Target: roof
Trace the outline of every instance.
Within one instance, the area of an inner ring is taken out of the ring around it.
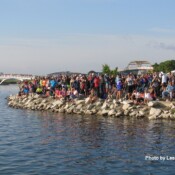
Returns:
[[[141,67],[150,67],[151,69],[152,66],[150,62],[146,61],[131,61],[126,68],[126,69],[130,69],[132,67],[133,68],[137,68],[137,69]]]

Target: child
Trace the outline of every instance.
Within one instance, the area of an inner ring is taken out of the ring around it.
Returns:
[[[148,90],[149,89],[146,89],[144,95],[144,102],[145,104],[152,100],[150,93]]]

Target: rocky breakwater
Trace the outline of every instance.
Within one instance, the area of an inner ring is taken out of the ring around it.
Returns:
[[[19,109],[24,109],[44,111],[50,111],[55,112],[72,114],[87,115],[108,116],[113,117],[117,117],[140,118],[147,118],[151,120],[154,119],[175,119],[175,103],[169,102],[164,102],[160,101],[150,102],[146,105],[135,105],[132,101],[128,100],[119,102],[114,99],[110,99],[106,100],[99,99],[95,102],[94,103],[90,103],[90,99],[89,98],[81,99],[77,99],[73,101],[65,101],[64,99],[58,100],[51,97],[44,98],[40,96],[35,94],[32,94],[26,97],[20,97],[16,95],[10,96],[8,98],[8,105],[11,107]]]

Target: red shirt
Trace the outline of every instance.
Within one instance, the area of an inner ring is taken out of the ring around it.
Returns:
[[[94,87],[99,87],[100,81],[99,77],[95,77],[94,82]]]

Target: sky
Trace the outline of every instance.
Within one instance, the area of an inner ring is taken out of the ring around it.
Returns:
[[[49,73],[63,71],[69,71],[86,73],[91,70],[101,71],[103,64],[108,64],[112,69],[116,67],[120,69],[125,68],[130,61],[139,60],[143,60],[150,61],[152,65],[156,62],[159,63],[168,59],[175,59],[175,1],[173,0],[0,0],[0,72],[7,73],[19,73],[41,75],[45,75]]]

